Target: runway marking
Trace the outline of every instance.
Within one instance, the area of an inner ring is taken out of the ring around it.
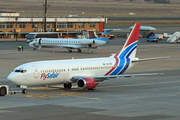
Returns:
[[[87,95],[84,93],[80,93],[68,92],[62,92],[58,93],[50,93],[53,94],[59,95],[72,96],[83,95]]]
[[[101,98],[96,98],[84,97],[78,97],[76,98],[81,98],[90,99],[99,100]]]
[[[160,82],[146,83],[136,84],[122,85],[109,86],[99,87],[97,88],[110,88],[117,87],[130,86],[138,86],[147,85],[160,84],[174,83],[176,83],[180,82],[180,81],[168,81],[164,82]]]
[[[59,88],[54,88],[42,87],[30,87],[32,88],[27,88],[29,89],[42,90],[52,90],[57,89]]]
[[[174,107],[175,106],[176,107],[180,107],[180,106],[174,105],[163,104],[157,103],[144,102],[140,102],[130,101],[124,101],[124,102],[137,103],[142,103],[146,104],[155,105],[165,106],[169,106]]]
[[[29,89],[42,90],[57,90],[55,89],[60,90],[62,88],[63,89],[64,88],[61,84],[60,86],[48,87],[31,87],[27,89]],[[72,88],[77,88],[77,86],[72,86]]]
[[[33,95],[23,95],[23,97],[27,97],[38,98],[45,98],[58,97],[56,96],[44,95],[40,94],[37,94]]]

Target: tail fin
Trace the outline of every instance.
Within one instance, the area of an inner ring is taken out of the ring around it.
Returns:
[[[121,51],[115,54],[114,57],[118,57],[129,58],[134,58],[136,55],[137,46],[138,42],[140,27],[141,24],[140,23],[136,23],[134,26],[134,27],[131,32],[123,47]]]
[[[110,37],[111,31],[114,29],[104,29],[104,31],[102,35],[98,38],[94,38],[92,39],[98,40],[102,40],[108,42],[108,41]]]

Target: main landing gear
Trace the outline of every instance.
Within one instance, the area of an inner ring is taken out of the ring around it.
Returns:
[[[69,53],[73,52],[71,51],[73,50],[68,50]]]
[[[71,89],[72,85],[71,83],[64,83],[64,88],[67,89]]]
[[[78,53],[82,52],[81,51],[81,49],[77,49]]]

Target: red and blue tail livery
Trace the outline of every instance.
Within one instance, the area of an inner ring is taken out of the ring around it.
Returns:
[[[115,57],[120,58],[118,57],[123,58],[135,57],[136,53],[136,50],[137,48],[139,35],[140,27],[141,24],[140,23],[136,23],[134,26],[134,27],[131,32],[121,51],[116,54]]]
[[[139,35],[140,27],[140,23],[137,23],[131,32],[128,38],[121,51],[115,54],[114,57],[114,58],[116,61],[113,68],[105,74],[105,76],[110,75],[119,75],[124,73],[128,68],[131,61],[130,58],[135,58],[135,55],[137,47]]]

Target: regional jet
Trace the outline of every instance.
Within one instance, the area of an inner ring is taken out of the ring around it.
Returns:
[[[100,38],[84,39],[69,39],[53,38],[38,38],[34,41],[30,43],[29,42],[29,46],[34,48],[35,51],[37,49],[40,50],[42,46],[43,47],[55,47],[66,48],[68,52],[72,52],[73,49],[77,49],[78,52],[81,52],[81,48],[87,48],[87,49],[86,53],[90,53],[90,49],[95,49],[99,47],[100,46],[104,45],[109,42],[108,41],[110,36],[110,34],[113,29],[105,29],[104,32]]]
[[[11,72],[7,78],[9,80],[17,85],[18,87],[23,88],[21,93],[26,93],[27,91],[27,87],[30,86],[49,85],[60,84],[64,84],[64,88],[69,89],[72,87],[72,83],[76,83],[79,89],[80,88],[90,90],[94,90],[98,84],[99,83],[105,80],[112,78],[125,77],[139,76],[154,75],[158,75],[162,73],[155,73],[133,74],[122,74],[126,71],[133,67],[138,62],[152,60],[167,58],[169,57],[165,57],[151,58],[143,59],[139,59],[136,57],[136,53],[138,41],[140,27],[140,23],[136,23],[128,38],[123,47],[122,50],[113,55],[113,56],[101,58],[82,59],[60,60],[56,60],[42,61],[26,63],[15,68],[13,72]]]

